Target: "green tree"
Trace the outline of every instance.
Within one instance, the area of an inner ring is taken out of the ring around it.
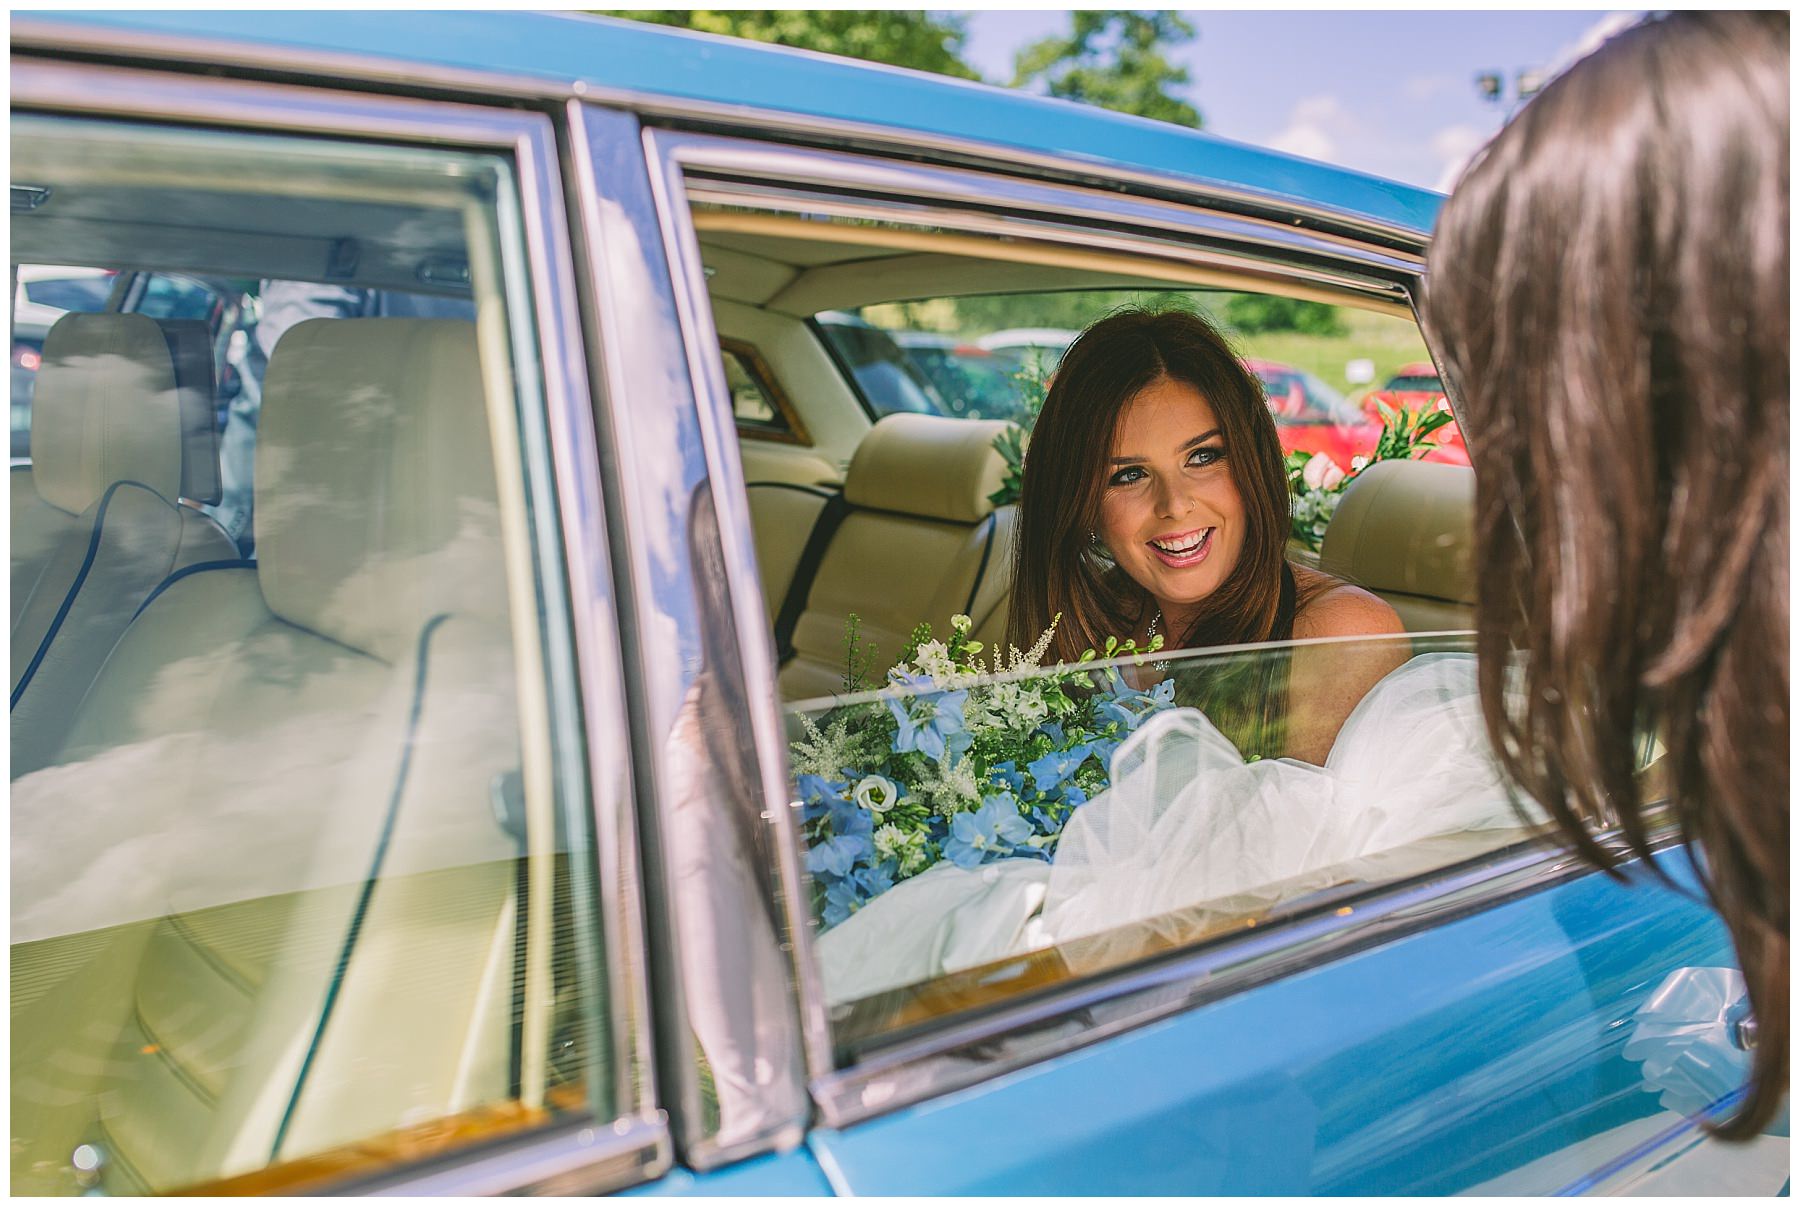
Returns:
[[[1197,35],[1194,26],[1174,12],[1147,10],[1078,10],[1073,12],[1070,36],[1045,38],[1022,49],[1015,58],[1014,86],[1042,83],[1050,95],[1195,128],[1202,127],[1202,117],[1195,107],[1170,91],[1191,83],[1190,72],[1169,62],[1163,50],[1191,42]]]
[[[823,10],[604,10],[604,15],[744,38],[970,79],[981,78],[960,56],[967,29],[963,17],[917,11]]]
[[[1223,316],[1229,325],[1244,334],[1285,331],[1321,336],[1343,335],[1347,329],[1337,308],[1328,304],[1274,295],[1239,294],[1231,297],[1224,303]]]

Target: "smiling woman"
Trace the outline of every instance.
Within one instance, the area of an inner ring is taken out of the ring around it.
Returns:
[[[1279,436],[1263,392],[1242,362],[1207,320],[1181,309],[1155,313],[1133,309],[1114,314],[1090,326],[1072,345],[1049,389],[1024,470],[1009,632],[1038,633],[1061,617],[1050,652],[1068,662],[1114,635],[1131,635],[1181,649],[1307,638],[1377,635],[1403,631],[1395,610],[1373,594],[1312,569],[1294,566],[1285,554],[1290,499]],[[1341,723],[1371,684],[1398,665],[1398,655],[1349,657],[1342,649],[1298,651],[1292,673],[1304,685],[1302,714],[1290,714],[1280,752],[1320,763]]]

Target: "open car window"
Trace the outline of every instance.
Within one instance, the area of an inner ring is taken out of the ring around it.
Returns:
[[[786,212],[767,195],[737,200],[711,184],[692,215],[720,339],[753,339],[822,450],[846,466],[841,479],[780,480],[759,441],[741,440],[763,597],[774,638],[814,955],[840,1063],[973,1011],[1006,1008],[1024,993],[1122,969],[1318,907],[1347,908],[1376,888],[1534,840],[1538,817],[1515,806],[1492,764],[1476,703],[1468,529],[1474,485],[1448,413],[1419,428],[1427,409],[1380,404],[1379,384],[1429,355],[1401,290],[1331,290],[1220,256],[1187,263],[1149,242],[1108,254],[1046,220],[975,230],[886,214],[858,221],[847,202],[804,203],[845,218]],[[1080,329],[1126,305],[1196,310],[1222,328],[1264,390],[1290,471],[1289,559],[1373,592],[1396,610],[1404,635],[1158,654],[1141,663],[1102,648],[1083,666],[1044,665],[1042,634],[1007,632],[1020,468],[1051,376]],[[1338,680],[1376,686],[1326,705]]]

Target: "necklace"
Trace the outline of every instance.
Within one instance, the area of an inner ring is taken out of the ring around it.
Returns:
[[[1158,627],[1162,618],[1159,606],[1150,623],[1146,636],[1146,647],[1153,643],[1156,636]],[[1150,664],[1153,671],[1165,673],[1170,669],[1170,663],[1167,659]]]

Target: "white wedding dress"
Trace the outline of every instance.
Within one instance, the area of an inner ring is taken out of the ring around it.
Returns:
[[[1226,915],[1306,892],[1308,874],[1331,868],[1348,876],[1312,878],[1316,885],[1380,873],[1346,866],[1439,836],[1520,829],[1544,821],[1541,811],[1526,802],[1515,806],[1490,751],[1476,691],[1475,657],[1459,652],[1417,655],[1375,685],[1345,721],[1323,768],[1284,758],[1250,762],[1196,709],[1171,709],[1150,719],[1114,755],[1110,788],[1074,812],[1051,862],[1012,858],[967,871],[946,862],[900,884],[818,939],[816,946],[828,1003],[838,1004],[1036,949],[1082,939],[1083,963],[1106,962],[1091,938],[1130,927],[1141,946],[1145,923],[1216,902]]]

